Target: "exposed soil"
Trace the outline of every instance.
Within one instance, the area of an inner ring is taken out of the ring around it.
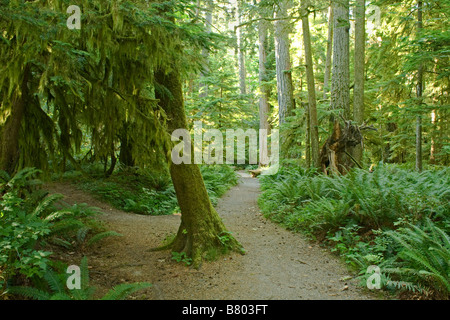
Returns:
[[[50,191],[63,194],[67,203],[83,203],[100,208],[103,214],[98,217],[104,221],[109,229],[121,233],[124,237],[109,237],[99,242],[84,253],[88,258],[90,269],[91,284],[97,287],[97,294],[101,295],[117,284],[132,282],[151,282],[152,287],[136,294],[131,298],[140,299],[165,300],[244,300],[353,299],[376,299],[371,292],[358,286],[358,280],[353,279],[344,264],[336,257],[318,245],[312,244],[299,234],[290,232],[264,218],[261,214],[257,204],[257,199],[259,192],[259,181],[240,171],[241,178],[239,185],[231,189],[219,202],[216,208],[228,229],[241,243],[247,251],[245,255],[234,253],[219,257],[216,261],[203,263],[199,271],[173,261],[170,251],[152,252],[149,249],[161,246],[165,238],[176,233],[180,222],[180,216],[146,216],[123,212],[97,200],[89,194],[69,184],[53,183],[47,186]],[[80,264],[79,254],[61,254],[61,258],[72,264]]]

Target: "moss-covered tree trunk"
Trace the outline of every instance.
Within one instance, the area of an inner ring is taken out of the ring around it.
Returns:
[[[187,256],[191,258],[194,267],[198,268],[206,254],[214,250],[228,249],[242,251],[242,247],[228,232],[211,203],[198,165],[194,164],[184,164],[176,165],[170,162],[170,172],[181,212],[181,223],[176,237],[169,247],[176,252],[185,252]],[[165,73],[163,69],[155,73],[155,79],[157,83],[156,98],[160,100],[160,105],[165,111],[167,115],[167,125],[170,134],[177,129],[186,129],[187,127],[180,76],[176,68],[172,68],[171,72]]]
[[[133,156],[133,140],[129,137],[128,133],[130,132],[130,126],[132,130],[132,125],[128,123],[124,123],[119,135],[120,142],[120,146],[119,161],[122,166],[131,167],[135,166],[135,162]]]
[[[0,170],[4,170],[10,174],[14,173],[20,156],[19,144],[20,130],[26,107],[29,94],[28,85],[31,75],[30,65],[27,64],[24,68],[22,81],[13,96],[11,104],[10,113],[4,124],[0,129]]]

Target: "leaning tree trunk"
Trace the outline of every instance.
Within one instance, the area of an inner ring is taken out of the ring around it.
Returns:
[[[211,203],[198,165],[194,164],[178,164],[170,163],[170,172],[181,212],[181,224],[174,240],[168,247],[177,252],[185,252],[192,260],[194,267],[199,267],[205,255],[211,250],[224,249],[224,245],[220,237],[227,234],[226,248],[243,252],[241,245],[229,234]],[[185,114],[182,90],[182,84],[176,66],[167,74],[163,69],[155,73],[155,81],[170,92],[170,96],[160,89],[155,96],[160,100],[160,104],[167,114],[167,126],[170,133],[178,129],[184,129],[188,128]]]

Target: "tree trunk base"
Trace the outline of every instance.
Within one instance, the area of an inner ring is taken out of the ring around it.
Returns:
[[[338,120],[335,120],[332,135],[326,142],[322,148],[320,158],[321,167],[325,174],[345,174],[356,165],[361,168],[362,166],[351,156],[353,148],[362,144],[363,138],[361,132],[361,128],[352,124],[349,120],[345,122],[345,127],[343,128]]]
[[[159,251],[170,250],[174,252],[180,253],[184,252],[189,259],[191,259],[191,266],[194,268],[199,269],[204,259],[205,260],[211,260],[221,254],[225,254],[231,251],[237,252],[241,254],[245,254],[245,251],[240,243],[227,231],[220,218],[204,223],[195,226],[196,231],[189,232],[187,224],[182,220],[176,236],[169,244],[149,250],[152,251]],[[215,212],[214,208],[211,209]]]

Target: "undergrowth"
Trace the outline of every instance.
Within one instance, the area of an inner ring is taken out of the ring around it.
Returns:
[[[160,173],[154,174],[148,171],[140,170],[138,171],[129,169],[116,172],[108,178],[97,174],[83,175],[72,173],[65,175],[66,179],[76,184],[79,188],[92,194],[99,199],[107,202],[116,208],[128,212],[132,212],[145,215],[168,215],[176,213],[180,211],[176,197],[176,194],[169,175],[165,175]],[[225,165],[205,166],[200,167],[204,179],[205,185],[213,205],[217,205],[217,200],[232,186],[237,185],[237,175],[231,167]]]
[[[81,252],[85,248],[108,236],[119,236],[114,232],[105,230],[102,225],[92,218],[99,212],[95,209],[84,205],[65,206],[61,201],[63,195],[55,194],[50,194],[42,188],[42,182],[37,178],[41,173],[38,169],[26,168],[11,177],[7,173],[0,171],[0,299],[5,298],[9,287],[22,284],[30,285],[40,282],[54,263],[52,259],[52,248],[62,248]]]
[[[89,272],[87,259],[85,256],[80,263],[80,271],[79,288],[68,289],[67,281],[70,283],[69,274],[60,269],[59,273],[51,269],[48,269],[43,276],[43,281],[41,288],[25,286],[13,286],[8,289],[8,293],[23,296],[23,297],[35,300],[94,300],[96,288],[89,283]],[[98,300],[123,300],[133,293],[140,290],[145,289],[152,285],[148,283],[126,283],[115,286]]]
[[[393,166],[380,165],[372,172],[356,169],[344,176],[326,176],[297,167],[282,168],[277,175],[261,177],[262,193],[258,201],[265,216],[284,225],[288,229],[304,233],[313,239],[328,245],[343,257],[348,264],[359,272],[363,285],[369,276],[366,272],[369,266],[376,265],[381,268],[384,288],[397,292],[407,290],[422,297],[448,298],[450,290],[450,248],[448,235],[450,228],[450,169],[432,170],[420,173]]]

